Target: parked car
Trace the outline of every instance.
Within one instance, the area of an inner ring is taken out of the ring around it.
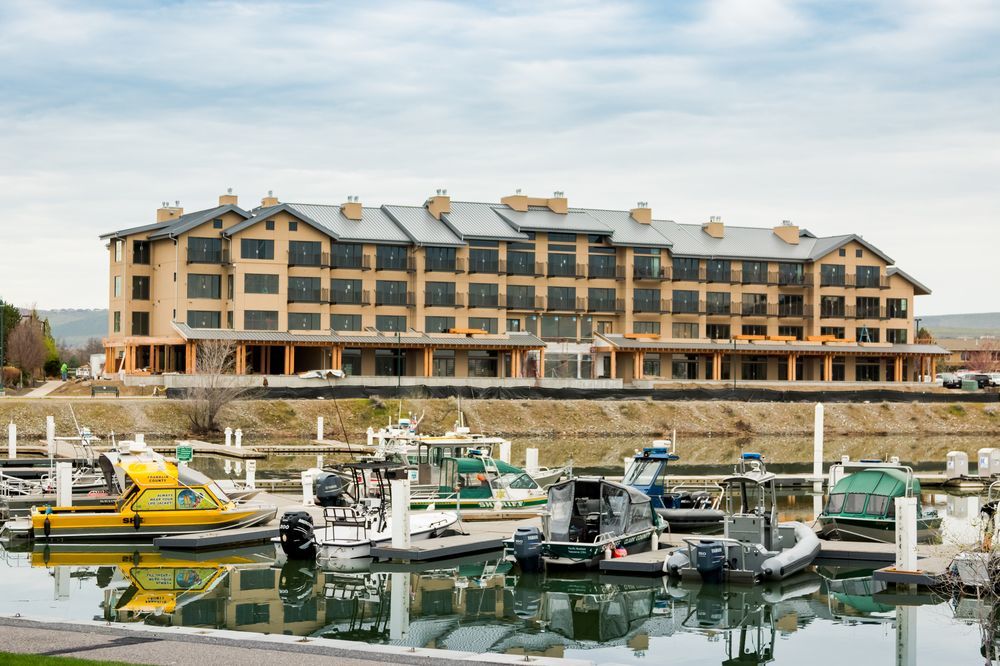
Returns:
[[[961,388],[962,379],[954,373],[942,373],[940,376],[942,382],[942,386],[947,389]]]
[[[979,389],[982,389],[988,387],[992,384],[990,375],[983,373],[968,373],[961,376],[961,380],[969,380],[976,381]]]
[[[89,366],[79,366],[75,371],[75,377],[79,379],[86,379],[91,377],[91,374]]]
[[[988,374],[990,378],[992,386],[996,387],[1000,387],[1000,372],[993,372]]]

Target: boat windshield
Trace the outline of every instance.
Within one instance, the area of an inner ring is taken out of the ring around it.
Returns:
[[[220,488],[216,482],[213,481],[207,485],[207,486],[211,493],[217,498],[220,503],[225,504],[231,501],[224,491]]]
[[[518,490],[534,489],[538,487],[537,483],[529,476],[524,473],[507,473],[494,480],[492,484],[494,488],[506,488]]]
[[[653,484],[661,464],[660,461],[642,460],[634,460],[630,465],[624,477],[623,483],[627,485],[644,486],[648,486]]]

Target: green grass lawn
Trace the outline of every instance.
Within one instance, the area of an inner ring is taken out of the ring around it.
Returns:
[[[76,658],[0,652],[0,663],[9,666],[126,666],[125,662],[80,659]]]

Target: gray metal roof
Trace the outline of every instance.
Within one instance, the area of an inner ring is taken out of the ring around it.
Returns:
[[[602,224],[612,230],[611,241],[613,245],[669,248],[672,244],[670,239],[665,236],[651,224],[643,224],[636,221],[628,211],[622,211],[591,209],[581,209]]]
[[[280,205],[255,210],[253,218],[238,224],[227,230],[227,235],[235,234],[282,211],[287,212],[338,241],[347,242],[365,242],[395,244],[409,244],[412,240],[379,208],[362,208],[362,220],[358,221],[346,218],[342,213],[339,205],[281,203]]]
[[[388,205],[381,207],[399,226],[403,231],[416,245],[421,245],[460,247],[466,245],[446,224],[429,213],[427,209],[421,206],[403,206]]]
[[[164,227],[166,223],[153,223],[129,228],[113,232],[103,234],[98,238],[101,240],[112,238],[119,238],[156,229],[160,227]]]
[[[931,289],[926,286],[901,269],[895,266],[891,266],[886,269],[887,276],[891,276],[897,274],[905,279],[920,290],[920,293],[915,292],[915,295],[929,295],[932,293]]]
[[[494,209],[518,231],[558,232],[599,234],[611,234],[611,229],[589,214],[579,209],[571,209],[565,214],[556,213],[546,208],[530,207],[527,212],[515,211],[506,207],[499,207]]]
[[[538,348],[546,346],[542,340],[530,333],[511,333],[503,335],[483,335],[469,336],[454,334],[437,334],[429,335],[412,331],[401,334],[398,338],[394,333],[296,333],[281,331],[214,329],[193,328],[183,322],[175,322],[171,323],[182,337],[188,340],[223,340],[245,342],[276,343],[315,343],[394,347],[398,345],[408,346],[471,347],[493,346],[499,348]]]
[[[442,215],[442,220],[461,238],[471,238],[495,240],[526,240],[528,236],[515,230],[504,218],[499,215],[496,209],[502,207],[495,204],[489,204],[474,202],[450,202],[450,212]]]
[[[748,354],[762,354],[778,352],[787,353],[818,353],[822,354],[878,356],[882,354],[941,355],[949,355],[949,351],[937,345],[929,344],[895,344],[889,345],[848,343],[834,344],[808,343],[737,341],[736,346],[737,353]],[[730,340],[659,340],[626,338],[620,334],[596,335],[595,342],[605,342],[609,346],[623,350],[651,350],[674,351],[687,350],[732,353],[734,343]]]
[[[164,223],[161,231],[149,235],[150,241],[162,238],[174,237],[191,230],[204,223],[230,212],[237,213],[246,219],[250,217],[250,213],[235,205],[229,204],[213,208],[186,214],[169,223]]]

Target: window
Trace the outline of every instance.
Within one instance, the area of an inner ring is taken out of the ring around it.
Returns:
[[[908,336],[908,329],[886,329],[886,342],[894,344],[906,344]]]
[[[844,265],[838,264],[821,264],[821,286],[845,286],[845,269]]]
[[[507,307],[517,309],[532,309],[536,308],[535,290],[534,286],[513,285],[509,285],[507,291]]]
[[[149,241],[141,240],[133,240],[133,263],[136,264],[148,265],[150,262],[150,245]]]
[[[880,299],[877,297],[856,297],[856,317],[860,319],[879,318],[880,312]]]
[[[872,266],[858,265],[856,268],[856,287],[861,288],[878,288],[880,285],[880,270],[878,266]]]
[[[731,328],[729,324],[706,324],[706,337],[710,339],[730,339],[731,335]]]
[[[344,348],[342,356],[342,369],[346,375],[355,376],[361,374],[362,360],[361,350],[357,348]]]
[[[674,322],[672,325],[672,336],[675,338],[680,338],[687,339],[699,337],[699,325],[696,323],[692,323]]]
[[[767,325],[750,325],[744,324],[741,328],[741,334],[745,336],[759,336],[766,337],[767,333]]]
[[[330,301],[334,304],[351,304],[355,305],[362,304],[362,281],[354,279],[331,279],[331,286]]]
[[[838,252],[838,255],[841,257],[846,257],[846,248],[840,248]]]
[[[123,240],[116,240],[113,245],[114,257],[114,262],[121,262],[123,254],[124,242]]]
[[[890,502],[888,496],[882,495],[873,495],[875,494],[869,496],[866,512],[870,515],[880,516],[884,515]]]
[[[742,359],[742,380],[767,380],[767,356],[747,356]]]
[[[213,222],[213,229],[222,229],[223,227],[223,221],[220,219],[214,219]]]
[[[855,364],[855,381],[879,381],[880,369],[880,360],[876,357],[857,357]]]
[[[330,318],[331,324],[331,329],[335,331],[362,331],[362,324],[361,315],[355,314],[331,314]]]
[[[870,328],[864,325],[856,329],[856,340],[859,342],[880,342],[880,329],[876,328]]]
[[[434,376],[454,377],[455,373],[455,350],[434,350],[432,360],[432,372]]]
[[[288,264],[291,266],[323,266],[322,245],[321,241],[296,241],[294,240],[289,242],[289,251]]]
[[[783,262],[778,264],[778,281],[779,285],[801,285],[805,283],[803,265],[798,263],[789,263]]]
[[[424,332],[429,333],[437,333],[446,332],[451,329],[455,328],[455,317],[439,316],[427,316],[425,319],[425,323]]]
[[[250,294],[277,294],[279,290],[279,276],[275,274],[253,274],[249,273],[244,275],[244,292]]]
[[[266,220],[265,223],[265,230],[269,231],[273,231],[275,228],[275,221],[273,220]]]
[[[388,350],[380,349],[375,349],[375,374],[378,376],[401,376],[404,372],[404,364],[405,358],[402,351],[397,349]]]
[[[321,327],[321,317],[320,313],[290,313],[288,315],[288,330],[319,330]]]
[[[708,292],[706,295],[706,306],[707,314],[729,314],[731,310],[731,294],[728,292]]]
[[[514,251],[509,250],[507,256],[507,273],[510,275],[535,275],[535,256],[534,252]]]
[[[767,316],[767,294],[745,293],[742,296],[742,316]]]
[[[482,273],[497,274],[499,271],[499,251],[496,249],[470,248],[469,253],[469,273]]]
[[[307,302],[314,303],[322,301],[321,284],[321,279],[318,277],[289,277],[287,297],[288,302]]]
[[[407,248],[402,246],[378,245],[376,248],[376,270],[406,270],[407,266]]]
[[[289,232],[296,232],[298,228],[298,222],[294,220],[289,220],[288,225]]]
[[[684,280],[697,281],[699,278],[699,260],[696,258],[673,257],[673,280]]]
[[[633,263],[634,269],[634,277],[638,279],[659,279],[661,272],[661,267],[659,254],[652,256],[635,255]]]
[[[498,365],[498,352],[494,351],[476,350],[468,350],[468,376],[473,377],[496,377]]]
[[[384,315],[377,315],[375,326],[379,331],[394,332],[398,331],[405,332],[407,327],[406,320],[406,316]]]
[[[616,309],[616,290],[613,288],[588,288],[588,303],[587,307],[588,311],[607,312],[614,312]]]
[[[677,313],[698,313],[699,309],[699,293],[696,291],[682,290],[673,290],[673,296],[672,312]]]
[[[799,326],[779,326],[777,335],[785,337],[793,337],[797,340],[802,340],[804,336],[803,327]]]
[[[244,329],[249,330],[278,330],[278,311],[250,310],[244,311]]]
[[[842,340],[845,338],[845,327],[834,327],[826,326],[820,328],[820,336],[833,336],[835,339]]]
[[[802,295],[779,294],[778,301],[778,315],[781,317],[800,317],[804,315],[804,301]]]
[[[660,354],[650,353],[644,354],[643,363],[643,372],[644,376],[660,377],[661,373],[661,359]]]
[[[548,287],[548,292],[547,309],[552,310],[574,310],[576,306],[575,299],[576,292],[575,287]]]
[[[359,244],[343,243],[333,243],[331,247],[331,266],[334,268],[363,268],[363,246]]]
[[[425,306],[453,306],[456,304],[455,293],[455,282],[427,282],[425,294]]]
[[[234,297],[234,275],[230,273],[227,277],[227,299],[232,300]]]
[[[121,297],[122,285],[122,280],[121,276],[116,275],[113,279],[113,296],[116,298]]]
[[[506,328],[507,332],[521,332],[521,319],[506,319]]]
[[[147,276],[133,276],[132,281],[132,298],[136,300],[149,300],[150,296],[150,278]]]
[[[661,312],[661,294],[659,289],[637,288],[633,290],[633,312]]]
[[[187,259],[188,263],[221,263],[222,257],[222,243],[221,238],[211,238],[189,237],[187,243]]]
[[[117,333],[121,331],[121,312],[116,310],[113,314],[113,332]]]
[[[425,250],[425,266],[427,271],[449,271],[454,272],[456,269],[456,249],[449,247],[427,247]]]
[[[376,305],[407,305],[407,282],[403,281],[380,281],[376,281]]]
[[[675,354],[671,356],[671,375],[673,379],[697,379],[698,358],[694,355],[679,354]]]
[[[821,296],[821,317],[826,318],[843,318],[845,315],[845,298],[842,296],[827,296]]]
[[[187,282],[187,297],[190,299],[221,299],[221,276],[208,274],[189,274]]]
[[[840,513],[843,508],[846,495],[843,493],[830,494],[827,506],[827,513]]]
[[[137,336],[149,335],[149,312],[132,312],[132,327],[131,334]]]
[[[192,328],[221,328],[221,313],[216,311],[189,310],[187,314],[187,324]]]
[[[255,239],[245,238],[241,240],[241,256],[243,259],[262,260],[274,260],[274,241],[270,239]]]
[[[274,590],[275,584],[276,572],[272,569],[241,569],[239,576],[239,589],[244,591],[247,590]]]
[[[227,310],[227,329],[234,329],[234,310]]]
[[[494,334],[498,333],[498,322],[497,318],[479,317],[470,317],[468,324],[470,329],[478,329],[485,330],[487,333]]]
[[[865,504],[868,495],[864,493],[849,493],[846,500],[843,511],[845,513],[858,514],[863,513]]]
[[[574,277],[576,274],[576,257],[575,253],[566,253],[566,248],[571,252],[576,249],[569,245],[564,249],[559,246],[550,246],[548,256],[548,275],[554,277]],[[554,251],[556,247],[564,250],[562,252]]]
[[[659,335],[661,330],[660,322],[656,321],[635,321],[633,324],[633,332],[639,334],[652,334]]]
[[[855,257],[857,258],[861,258],[863,257],[863,253],[862,249],[856,249],[855,252]]]
[[[597,254],[591,253],[589,256],[588,276],[592,278],[616,278],[616,258],[614,254]]]
[[[903,298],[888,298],[886,301],[886,313],[888,318],[907,318],[907,299]]]
[[[548,239],[549,243],[576,243],[576,235],[571,233],[562,233],[552,232],[548,234]]]
[[[715,259],[707,261],[707,280],[710,282],[729,282],[731,278],[731,262],[728,260],[718,260]]]
[[[570,315],[546,315],[542,317],[541,326],[541,337],[548,339],[571,339],[575,340],[577,337],[577,317]]]
[[[498,288],[498,284],[482,283],[469,283],[469,307],[498,307],[499,303]]]
[[[767,284],[767,276],[768,266],[767,262],[753,261],[743,261],[742,268],[742,284]]]

